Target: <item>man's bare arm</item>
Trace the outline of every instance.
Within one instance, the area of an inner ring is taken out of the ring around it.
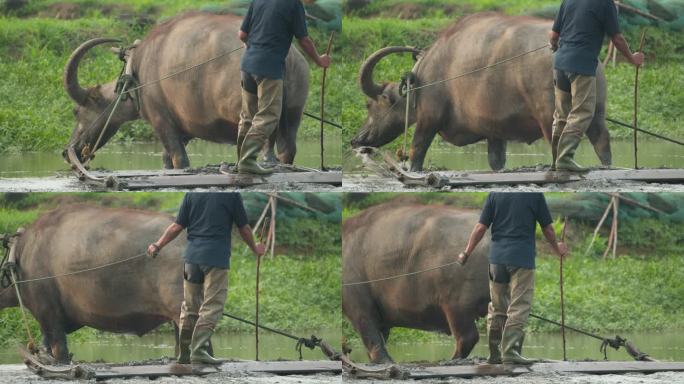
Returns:
[[[480,242],[487,231],[488,227],[478,222],[473,229],[471,233],[465,250],[459,255],[457,260],[460,264],[464,265],[467,260]]]
[[[253,236],[251,227],[248,223],[238,229],[241,236],[244,242],[248,245],[252,252],[258,256],[262,256],[265,252],[265,246],[262,244],[256,244]]]
[[[643,53],[638,52],[632,53],[627,42],[624,37],[620,32],[611,37],[611,40],[616,48],[628,59],[630,63],[636,66],[641,66],[644,61],[644,57]]]
[[[328,55],[319,55],[313,42],[308,36],[298,39],[299,44],[302,49],[317,65],[321,67],[326,68],[330,65],[331,60]]]
[[[554,51],[554,52],[558,49],[559,45],[560,34],[559,33],[552,30],[552,31],[549,32],[549,43],[551,47],[552,51]]]
[[[158,240],[154,243],[149,245],[147,252],[149,256],[155,257],[158,252],[166,245],[170,242],[174,240],[185,228],[174,222],[167,227],[164,232]]]
[[[547,241],[551,246],[554,251],[558,256],[562,257],[566,255],[568,250],[566,245],[562,242],[558,242],[555,233],[552,223],[542,229],[542,232]]]
[[[238,38],[245,44],[247,44],[248,38],[248,34],[245,32],[241,30],[238,33]]]

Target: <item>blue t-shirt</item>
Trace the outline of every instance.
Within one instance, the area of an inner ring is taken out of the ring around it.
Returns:
[[[230,266],[232,224],[242,227],[248,223],[246,214],[240,193],[187,193],[184,197],[175,222],[187,230],[188,243],[184,256],[185,262],[227,269]]]
[[[564,0],[553,24],[553,31],[560,34],[559,48],[554,57],[554,68],[563,71],[589,76],[595,76],[598,63],[598,58],[605,35],[612,37],[620,32],[617,12],[613,0]]]
[[[535,231],[537,222],[544,228],[553,222],[544,197],[542,193],[500,193],[495,192],[489,194],[484,205],[479,222],[484,225],[491,228],[491,242],[489,260],[491,264],[500,264],[531,269],[535,269]]]
[[[305,17],[305,10],[300,0],[253,0],[241,26],[241,30],[248,34],[247,48],[241,62],[241,70],[257,76],[261,76],[271,79],[283,79],[286,58],[290,48],[293,36],[299,39],[308,35]]]

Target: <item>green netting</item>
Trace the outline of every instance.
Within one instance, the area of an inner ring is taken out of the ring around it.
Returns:
[[[312,17],[308,21],[309,26],[327,31],[335,30],[336,31],[341,31],[342,25],[342,0],[316,0],[314,1],[305,2],[305,7],[307,14]],[[246,14],[252,0],[229,0],[225,6],[210,5],[201,7],[203,11],[222,14],[227,13],[243,16]]]
[[[289,193],[279,193],[280,196],[316,210],[318,212],[312,212],[281,200],[277,202],[277,220],[284,221],[309,218],[327,222],[339,223],[341,219],[341,200],[333,193],[299,193],[291,192]],[[261,193],[244,193],[243,199],[246,210],[250,219],[256,220],[261,214],[268,200],[269,196]]]
[[[669,30],[678,31],[684,30],[684,0],[624,0],[623,3],[646,13],[660,18],[664,21],[656,21],[637,14],[625,9],[620,9],[620,24],[623,29],[630,29],[647,25]],[[559,8],[558,4],[540,8],[530,12],[533,16],[551,19],[555,18]]]
[[[627,198],[657,209],[665,213],[658,213],[621,200],[619,207],[619,220],[624,221],[634,221],[642,219],[651,218],[672,223],[684,223],[684,194],[680,193],[624,193],[620,195]],[[565,194],[561,196],[547,196],[548,205],[554,217],[565,216],[571,219],[595,223],[600,219],[609,203],[611,196],[603,193],[577,193],[575,194]]]

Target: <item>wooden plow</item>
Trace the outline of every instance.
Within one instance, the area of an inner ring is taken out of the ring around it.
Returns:
[[[147,377],[151,379],[162,377],[201,376],[223,372],[228,373],[242,372],[249,373],[263,373],[279,375],[305,375],[326,373],[331,374],[340,374],[342,370],[342,363],[338,361],[228,361],[219,366],[213,366],[192,364],[158,363],[134,365],[122,364],[105,364],[101,363],[93,364],[55,365],[47,364],[24,348],[20,348],[25,364],[32,372],[46,379],[81,380],[96,380],[121,379],[137,377]]]
[[[679,372],[684,372],[684,362],[568,362],[555,361],[551,362],[536,363],[530,366],[478,364],[454,365],[436,365],[432,366],[422,365],[405,365],[401,367],[404,375],[402,378],[413,379],[432,379],[465,378],[504,376],[518,376],[530,373],[543,374],[576,373],[600,375],[606,374],[651,373],[666,371]],[[379,379],[384,377],[378,373],[370,375],[359,372],[353,373],[356,378],[368,378]],[[360,366],[378,371],[381,367],[361,363]],[[386,370],[392,370],[396,366],[387,366]]]
[[[313,184],[337,186],[342,186],[342,174],[341,170],[320,171],[315,169],[281,164],[277,165],[273,174],[264,176],[260,175],[240,174],[225,171],[218,165],[211,165],[198,169],[146,171],[92,171],[86,168],[79,160],[72,149],[68,149],[68,157],[74,172],[80,181],[94,188],[104,190],[143,190],[173,188],[185,189],[196,188],[241,188],[262,185],[266,186],[277,184]]]
[[[476,171],[472,172],[444,171],[424,173],[409,172],[387,152],[382,152],[375,148],[365,147],[358,150],[365,164],[370,165],[399,181],[407,187],[416,186],[439,189],[448,188],[454,189],[464,187],[532,184],[536,185],[557,184],[563,184],[586,181],[631,181],[649,183],[661,183],[665,184],[674,183],[680,184],[684,183],[684,169],[598,169],[585,173],[578,173],[562,171],[512,171],[496,172]],[[376,155],[381,155],[381,160],[377,161],[372,158]]]

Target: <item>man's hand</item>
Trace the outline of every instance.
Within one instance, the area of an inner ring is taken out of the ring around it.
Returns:
[[[265,254],[266,248],[264,244],[263,243],[259,243],[255,245],[255,254],[259,257],[263,256]]]
[[[560,253],[559,257],[564,257],[568,254],[568,250],[567,245],[563,242],[559,242],[558,244],[558,248]]]
[[[149,245],[147,249],[147,255],[153,258],[157,258],[156,257],[159,253],[161,249],[156,243],[153,243]]]
[[[458,256],[456,261],[462,266],[464,266],[469,256],[465,252],[461,252]]]
[[[636,52],[631,56],[631,60],[630,60],[633,65],[639,67],[644,64],[644,54],[640,52]]]
[[[328,68],[331,63],[331,57],[328,55],[326,54],[318,56],[317,65],[323,68]]]
[[[549,44],[550,48],[552,52],[556,52],[559,48],[558,42],[550,41]]]

